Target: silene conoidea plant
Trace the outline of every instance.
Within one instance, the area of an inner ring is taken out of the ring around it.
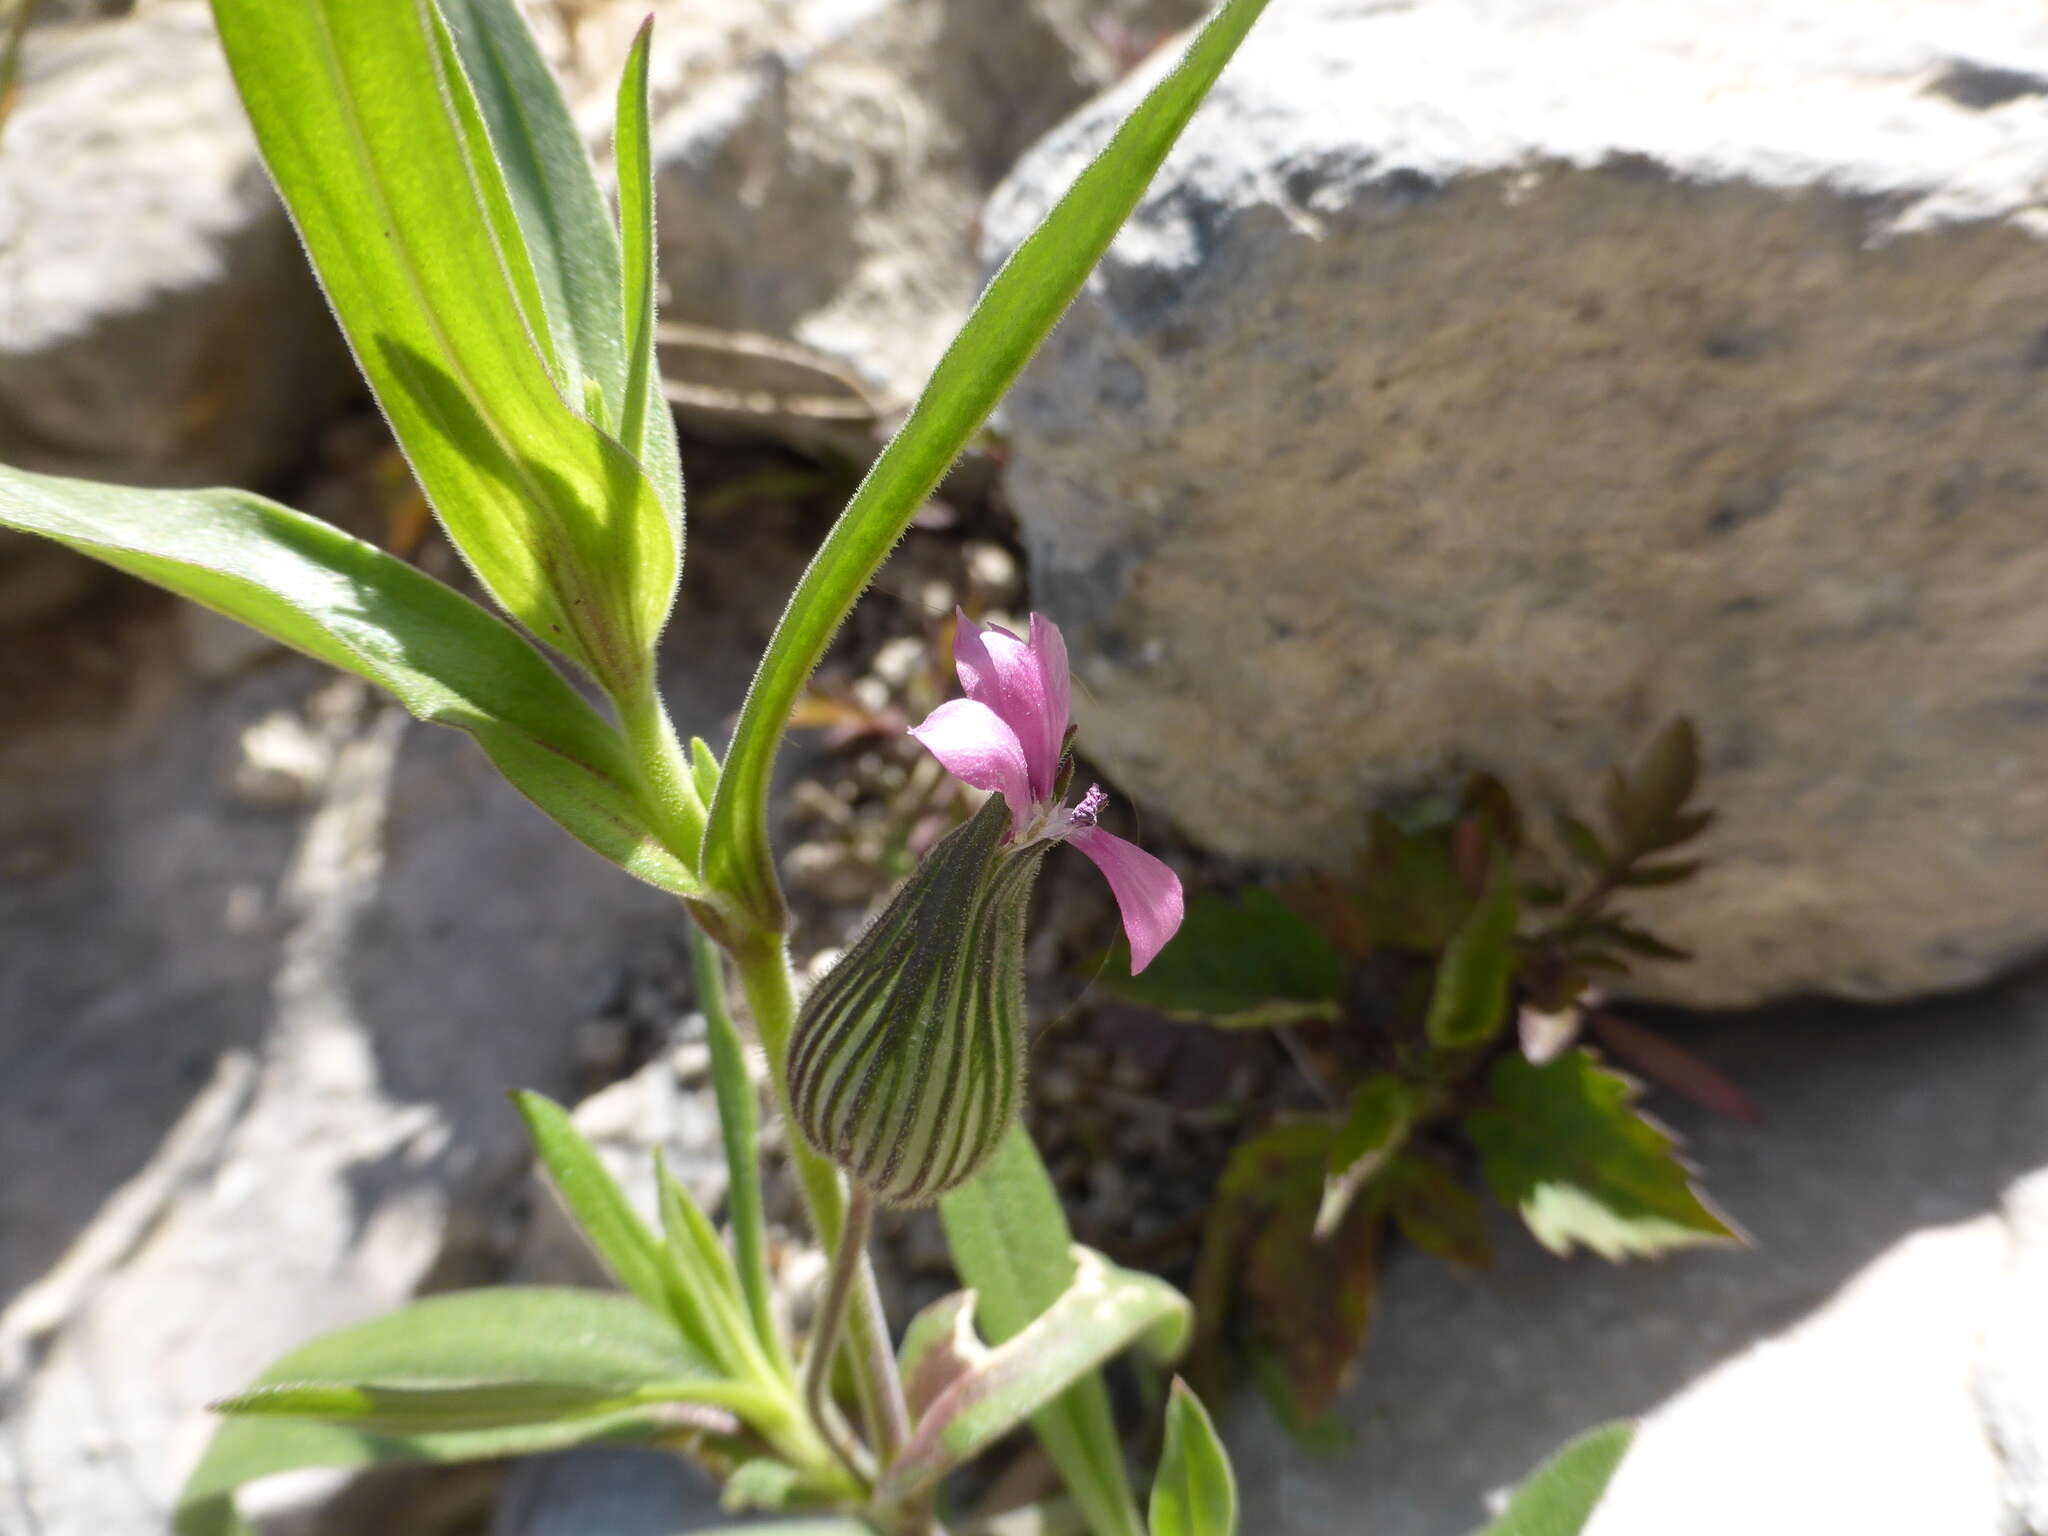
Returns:
[[[237,1533],[236,1488],[286,1468],[506,1457],[602,1439],[687,1453],[723,1479],[732,1506],[788,1511],[811,1536],[934,1532],[947,1473],[1028,1422],[1065,1482],[1066,1498],[1015,1529],[1225,1536],[1237,1527],[1233,1475],[1201,1403],[1176,1383],[1145,1516],[1132,1489],[1098,1368],[1128,1348],[1170,1363],[1191,1333],[1190,1305],[1169,1286],[1073,1246],[1045,1169],[1017,1121],[1022,1082],[1021,936],[1032,878],[1052,845],[1071,842],[1108,875],[1141,966],[1180,923],[1180,887],[1162,864],[1098,827],[1099,789],[1069,805],[1067,670],[1057,631],[1035,620],[1028,638],[962,627],[957,655],[967,694],[918,728],[926,747],[989,800],[935,850],[799,1011],[768,824],[770,774],[785,723],[832,636],[928,495],[1078,289],[1265,2],[1226,0],[990,285],[808,567],[766,647],[724,757],[674,729],[657,689],[655,653],[683,568],[683,492],[673,425],[656,374],[647,30],[634,42],[617,99],[617,218],[513,0],[214,0],[218,30],[263,153],[354,354],[440,522],[502,618],[390,554],[244,491],[124,489],[0,468],[0,524],[56,539],[383,687],[419,718],[467,731],[512,784],[585,845],[688,907],[731,1174],[727,1235],[661,1172],[659,1234],[640,1220],[560,1108],[532,1094],[519,1100],[542,1163],[622,1292],[506,1287],[442,1295],[304,1345],[218,1407],[226,1418],[177,1503],[180,1536]],[[791,1153],[814,1233],[832,1258],[825,1295],[801,1355],[770,1302],[753,1090],[723,989],[731,967],[780,1108],[802,1133]],[[864,1244],[873,1207],[937,1200],[965,1290],[934,1305],[891,1348]],[[1581,1440],[1528,1484],[1516,1529],[1575,1530],[1626,1442],[1619,1428]]]

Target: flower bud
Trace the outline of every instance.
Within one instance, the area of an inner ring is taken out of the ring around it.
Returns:
[[[1046,844],[1006,848],[1010,812],[999,793],[931,850],[895,898],[807,997],[792,1032],[787,1088],[794,1118],[803,1138],[884,1204],[924,1205],[971,1177],[994,1151],[1019,1109],[1024,1075],[1025,1025],[1022,972],[1026,908]]]

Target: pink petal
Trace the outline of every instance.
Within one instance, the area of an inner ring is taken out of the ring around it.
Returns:
[[[1082,828],[1066,838],[1094,862],[1107,879],[1120,909],[1130,949],[1133,975],[1143,970],[1179,929],[1185,911],[1181,881],[1165,863],[1131,843],[1098,828]]]
[[[1034,800],[1025,753],[1013,729],[988,705],[967,698],[944,703],[910,731],[952,775],[973,787],[1004,794],[1013,818],[1013,828],[1021,828]]]
[[[1030,647],[1038,665],[1041,692],[1046,702],[1046,713],[1053,727],[1050,746],[1053,757],[1052,772],[1057,776],[1058,760],[1071,719],[1071,680],[1068,654],[1062,633],[1052,621],[1035,612],[1030,617]]]
[[[995,625],[978,626],[961,612],[957,617],[954,647],[956,669],[968,698],[988,706],[1012,729],[1025,754],[1033,800],[1051,800],[1058,768],[1059,749],[1067,724],[1065,703],[1049,694],[1041,661],[1033,646]],[[1032,632],[1036,641],[1038,623],[1035,619]],[[1059,660],[1064,675],[1064,653]]]

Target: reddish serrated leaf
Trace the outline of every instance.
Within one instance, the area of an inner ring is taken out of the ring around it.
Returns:
[[[1482,1205],[1477,1195],[1437,1164],[1412,1155],[1400,1156],[1382,1174],[1388,1186],[1388,1209],[1403,1237],[1417,1249],[1443,1261],[1469,1268],[1490,1268],[1493,1258]]]

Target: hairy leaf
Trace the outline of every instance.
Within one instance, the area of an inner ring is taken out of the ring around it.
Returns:
[[[1577,1536],[1586,1527],[1633,1440],[1635,1425],[1617,1421],[1581,1435],[1542,1464],[1516,1492],[1504,1513],[1479,1536]]]
[[[1271,892],[1253,887],[1236,903],[1215,895],[1199,895],[1189,902],[1180,930],[1140,975],[1130,975],[1128,943],[1119,939],[1098,976],[1101,986],[1116,995],[1174,1017],[1230,1027],[1250,1027],[1340,1016],[1346,976],[1341,956],[1317,930]]]
[[[1152,1490],[1149,1514],[1151,1536],[1236,1536],[1238,1511],[1235,1480],[1229,1459],[1204,1406],[1183,1381],[1175,1379],[1169,1399],[1163,1452]]]
[[[1063,313],[1137,202],[1164,157],[1265,6],[1266,0],[1227,0],[1190,42],[1181,61],[1128,116],[1112,139],[992,280],[940,361],[904,424],[863,481],[801,580],[750,686],[720,781],[705,844],[705,873],[715,888],[732,892],[760,923],[779,929],[784,918],[768,840],[767,805],[771,769],[790,713],[832,637],[931,492]]]
[[[1166,1282],[1112,1265],[1088,1249],[1074,1249],[1074,1279],[1055,1303],[1019,1332],[991,1348],[974,1335],[972,1301],[949,1305],[925,1331],[925,1342],[911,1363],[920,1380],[920,1397],[931,1397],[903,1450],[887,1469],[879,1494],[884,1503],[913,1501],[952,1468],[962,1465],[1042,1409],[1114,1355],[1135,1344],[1162,1363],[1179,1357],[1191,1329],[1191,1308]],[[941,1386],[933,1366],[943,1360],[950,1368]],[[941,1325],[948,1331],[943,1341],[932,1336]]]
[[[660,1405],[650,1405],[613,1414],[476,1431],[404,1436],[371,1434],[362,1429],[308,1419],[251,1417],[231,1419],[220,1425],[178,1497],[172,1519],[177,1536],[247,1536],[248,1528],[237,1516],[231,1498],[238,1487],[277,1473],[313,1467],[349,1467],[405,1462],[448,1464],[546,1452],[594,1442],[647,1443],[676,1429]]]
[[[618,1392],[652,1383],[706,1377],[710,1363],[679,1341],[662,1316],[625,1297],[601,1291],[548,1287],[500,1287],[441,1294],[324,1337],[292,1352],[270,1369],[243,1396],[229,1400],[229,1411],[245,1411],[259,1395],[265,1403],[288,1401],[291,1392],[369,1384],[423,1392],[530,1383]]]
[[[768,1261],[760,1165],[759,1098],[747,1065],[745,1048],[729,1009],[722,957],[710,938],[693,921],[688,938],[698,1001],[706,1019],[714,1094],[718,1106],[722,1145],[728,1168],[727,1206],[733,1233],[736,1266],[753,1331],[767,1359],[786,1380],[794,1382],[794,1370],[775,1315]]]
[[[1503,1056],[1491,1070],[1489,1102],[1467,1115],[1465,1125],[1481,1153],[1486,1181],[1501,1202],[1518,1211],[1541,1244],[1562,1256],[1579,1243],[1610,1259],[1652,1255],[1683,1246],[1740,1241],[1735,1232],[1701,1199],[1676,1153],[1673,1137],[1632,1110],[1635,1091],[1627,1079],[1604,1069],[1581,1047],[1538,1066],[1516,1055]]]
[[[579,412],[583,401],[570,399],[543,290],[485,120],[446,25],[429,0],[215,0],[217,25],[257,139],[349,342],[428,498],[478,576],[507,611],[622,697],[639,692],[680,571],[679,527],[629,453]]]
[[[709,1357],[711,1342],[702,1332],[701,1322],[687,1309],[678,1317],[668,1263],[660,1242],[634,1210],[624,1194],[563,1107],[540,1094],[522,1091],[513,1096],[539,1157],[576,1226],[615,1278],[657,1316],[674,1317],[695,1349]]]
[[[414,716],[469,732],[513,785],[580,840],[644,881],[687,896],[700,890],[694,876],[659,840],[646,814],[633,763],[621,739],[527,641],[467,598],[391,556],[322,522],[247,493],[228,490],[142,490],[46,476],[0,467],[0,525],[44,535],[249,625],[284,644],[388,689]]]
[[[1070,1229],[1043,1164],[1022,1125],[1013,1125],[993,1158],[975,1178],[941,1199],[940,1210],[957,1270],[976,1296],[977,1323],[988,1342],[999,1345],[1021,1332],[1065,1293],[1074,1276]],[[1099,1376],[1083,1378],[1032,1417],[1033,1427],[1097,1536],[1143,1536],[1143,1527],[1126,1477],[1108,1397]]]
[[[636,35],[618,91],[615,141],[619,180],[620,230],[624,254],[622,287],[628,355],[621,429],[622,442],[638,456],[652,449],[657,456],[673,457],[673,421],[661,392],[655,342],[656,298],[656,247],[653,168],[648,101],[648,63],[653,21],[650,16]],[[650,439],[650,426],[668,429]]]

